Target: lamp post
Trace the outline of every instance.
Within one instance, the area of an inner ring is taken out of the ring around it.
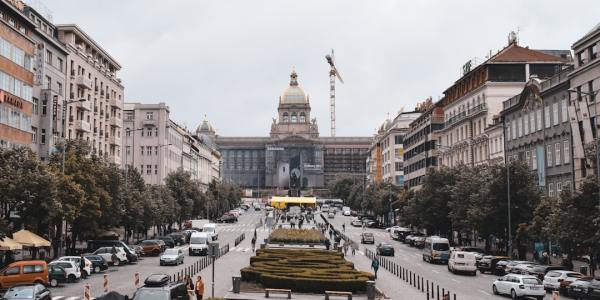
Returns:
[[[125,158],[125,185],[126,189],[128,185],[128,156],[127,149],[128,145],[126,145]],[[126,131],[126,141],[128,141],[128,137],[130,136],[131,132],[133,132],[133,142],[134,145],[135,144],[135,132],[144,130],[144,128],[132,129],[127,128]],[[132,144],[131,149],[132,157],[132,163],[135,163],[134,159],[134,155],[135,151],[134,146]]]

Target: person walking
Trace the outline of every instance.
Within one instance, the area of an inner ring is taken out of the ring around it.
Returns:
[[[343,232],[345,232],[345,223],[342,224]]]
[[[253,237],[251,241],[252,247],[252,251],[255,252],[256,238],[257,237]]]
[[[378,257],[374,257],[372,261],[371,267],[374,271],[374,278],[376,281],[377,277],[377,272],[379,268],[379,264],[380,264],[377,258]]]
[[[351,242],[351,252],[353,256],[355,255],[357,246],[354,242]]]
[[[186,275],[185,277],[186,285],[186,289],[189,291],[193,291],[194,289],[194,284],[192,279],[190,275]]]
[[[87,275],[87,272],[85,270],[85,259],[83,255],[83,253],[80,257],[79,270],[80,268],[81,277],[82,279],[86,279]]]
[[[204,284],[200,275],[199,277],[198,275],[197,280],[195,286],[195,290],[196,298],[197,300],[201,300],[203,299],[204,289]]]
[[[366,224],[364,221],[362,224],[362,230],[365,231],[366,229]]]
[[[346,242],[345,241],[343,246],[344,256],[347,256],[348,247],[348,243]]]

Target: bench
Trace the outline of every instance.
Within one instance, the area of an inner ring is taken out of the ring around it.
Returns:
[[[291,289],[279,289],[269,288],[265,288],[265,297],[268,298],[270,293],[278,293],[283,294],[287,293],[287,298],[290,299],[291,299]]]
[[[348,300],[352,300],[352,292],[338,291],[325,291],[325,300],[329,300],[330,298],[330,296],[346,296]]]

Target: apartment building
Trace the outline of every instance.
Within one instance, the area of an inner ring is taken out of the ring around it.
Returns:
[[[65,97],[66,85],[66,66],[68,53],[66,48],[58,39],[58,31],[51,21],[31,7],[25,6],[24,13],[37,26],[33,32],[33,38],[36,44],[36,49],[33,61],[34,80],[32,101],[33,105],[31,130],[32,134],[31,149],[36,152],[43,162],[56,150],[56,145],[62,140],[65,128],[64,120],[66,101]]]
[[[28,146],[32,143],[31,120],[34,107],[33,98],[33,85],[34,81],[33,64],[35,53],[35,42],[34,35],[36,26],[23,12],[24,6],[21,2],[0,0],[0,147]]]
[[[90,143],[93,154],[103,157],[110,163],[121,165],[122,128],[123,124],[122,116],[123,104],[123,92],[124,88],[116,73],[122,68],[116,60],[85,32],[75,24],[56,25],[59,40],[65,44],[68,52],[66,67],[68,73],[67,80],[67,124],[66,139],[83,139]]]
[[[570,84],[569,101],[571,112],[571,124],[573,135],[573,157],[575,184],[578,188],[585,177],[597,171],[592,169],[593,164],[585,158],[584,148],[588,145],[596,141],[598,137],[597,133],[600,128],[598,122],[599,110],[597,101],[599,100],[598,93],[600,89],[600,60],[597,55],[600,50],[600,23],[578,40],[572,45],[572,49],[575,55],[574,64],[574,69],[569,76]]]
[[[573,189],[573,174],[571,134],[572,130],[570,120],[568,98],[569,81],[568,76],[572,69],[570,67],[564,69],[556,75],[545,80],[541,80],[534,75],[526,84],[522,92],[503,102],[502,118],[505,122],[498,128],[503,128],[506,140],[505,149],[506,161],[522,160],[537,173],[537,183],[545,194],[551,197],[559,196],[562,190],[568,188]]]
[[[559,50],[535,50],[519,46],[514,34],[506,47],[490,57],[480,65],[473,66],[471,61],[463,66],[463,76],[446,90],[443,104],[445,117],[444,129],[440,130],[441,145],[441,165],[453,167],[459,164],[474,165],[490,162],[489,138],[485,131],[492,124],[493,118],[499,115],[502,110],[502,102],[521,92],[531,75],[536,75],[540,79],[544,79],[554,76],[570,58],[570,52]]]
[[[421,105],[420,110],[424,112],[415,120],[410,124],[409,128],[404,137],[404,171],[405,187],[416,190],[420,189],[422,177],[426,175],[428,168],[438,166],[438,139],[439,135],[437,131],[443,128],[444,120],[444,111],[440,104],[444,101],[442,100],[432,103],[430,98],[424,105]]]

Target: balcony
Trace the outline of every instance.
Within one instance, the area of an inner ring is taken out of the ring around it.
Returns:
[[[147,120],[143,120],[142,124],[145,126],[156,126],[156,122],[155,120],[151,120],[145,119]]]
[[[76,79],[76,84],[81,87],[87,89],[92,89],[92,84],[91,80],[82,75],[78,75]]]
[[[89,122],[82,120],[76,120],[75,123],[75,129],[78,131],[89,132],[87,133],[91,132],[91,126]]]
[[[122,107],[122,105],[121,101],[118,100],[113,97],[109,99],[109,105],[113,107]]]
[[[486,103],[482,103],[468,110],[469,115],[473,115],[483,111],[487,111],[487,105]]]
[[[122,142],[120,137],[114,136],[110,136],[109,139],[109,143],[113,145],[121,145],[121,141]]]
[[[123,120],[119,118],[113,115],[113,116],[110,117],[109,122],[111,126],[122,128]]]
[[[77,101],[76,104],[76,108],[78,109],[87,110],[85,111],[90,111],[92,110],[91,105],[92,104],[88,101]]]

